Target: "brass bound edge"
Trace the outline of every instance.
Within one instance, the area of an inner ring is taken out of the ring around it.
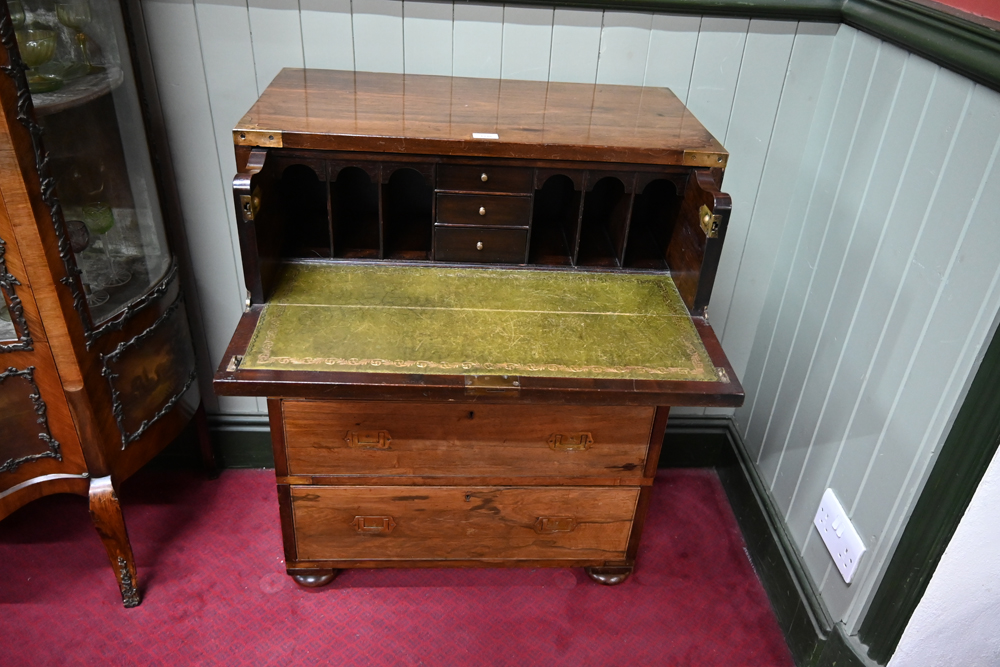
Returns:
[[[279,148],[283,146],[282,133],[280,130],[264,130],[234,129],[233,134],[234,144],[238,146],[249,146]]]
[[[701,151],[693,151],[685,150],[683,154],[682,161],[683,166],[722,168],[726,167],[728,159],[728,153],[724,153]]]

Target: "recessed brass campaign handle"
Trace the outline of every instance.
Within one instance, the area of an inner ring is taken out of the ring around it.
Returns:
[[[594,443],[591,433],[585,431],[584,433],[568,434],[553,433],[548,440],[549,447],[556,451],[585,451]]]
[[[549,534],[563,532],[571,532],[576,526],[576,522],[574,518],[570,517],[539,517],[534,524],[535,531],[541,534]]]
[[[345,439],[351,448],[370,449],[388,449],[391,438],[388,432],[384,430],[371,431],[349,431]]]
[[[391,516],[356,516],[352,523],[355,527],[358,533],[367,534],[386,534],[391,533],[396,524],[394,520]]]

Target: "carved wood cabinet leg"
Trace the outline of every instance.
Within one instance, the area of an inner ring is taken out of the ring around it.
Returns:
[[[291,574],[292,578],[300,585],[305,587],[316,588],[324,586],[330,583],[339,573],[340,569],[333,569],[329,570],[318,570],[301,573]]]
[[[89,508],[93,523],[105,546],[120,589],[124,606],[130,608],[139,605],[141,600],[137,580],[135,563],[118,497],[109,475],[91,480],[89,492]]]
[[[204,406],[202,401],[199,406],[194,416],[195,424],[198,434],[200,450],[203,466],[209,479],[218,479],[219,472],[215,455],[210,436],[209,428]]]
[[[607,567],[589,567],[585,568],[588,575],[596,582],[606,585],[616,585],[622,583],[632,574],[634,566],[609,566]]]

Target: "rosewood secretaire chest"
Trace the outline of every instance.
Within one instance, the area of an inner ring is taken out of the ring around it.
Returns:
[[[233,132],[239,169],[234,190],[247,291],[246,309],[214,381],[219,394],[268,397],[287,571],[302,585],[322,585],[346,567],[583,566],[598,581],[617,584],[632,572],[670,405],[738,406],[744,394],[705,316],[729,215],[730,198],[719,190],[728,153],[667,89],[308,70],[283,70]]]

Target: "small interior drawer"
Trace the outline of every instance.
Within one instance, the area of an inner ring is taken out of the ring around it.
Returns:
[[[384,487],[291,486],[290,491],[298,560],[460,560],[483,559],[516,560],[548,559],[571,560],[624,560],[640,489],[633,487]]]
[[[438,167],[438,189],[445,190],[516,193],[529,194],[532,188],[533,172],[531,168],[504,167],[465,165],[453,165],[443,164]]]
[[[499,229],[493,228],[451,227],[438,224],[435,228],[434,258],[438,261],[501,263],[521,264],[525,262],[527,243],[527,229]]]
[[[290,475],[420,476],[609,478],[638,479],[642,478],[654,409],[648,406],[572,406],[555,408],[539,405],[389,403],[383,402],[286,400],[282,402],[286,457]]]
[[[528,226],[530,217],[531,201],[529,197],[503,195],[490,195],[444,194],[438,193],[437,198],[437,222],[447,224],[479,225],[488,226]]]

